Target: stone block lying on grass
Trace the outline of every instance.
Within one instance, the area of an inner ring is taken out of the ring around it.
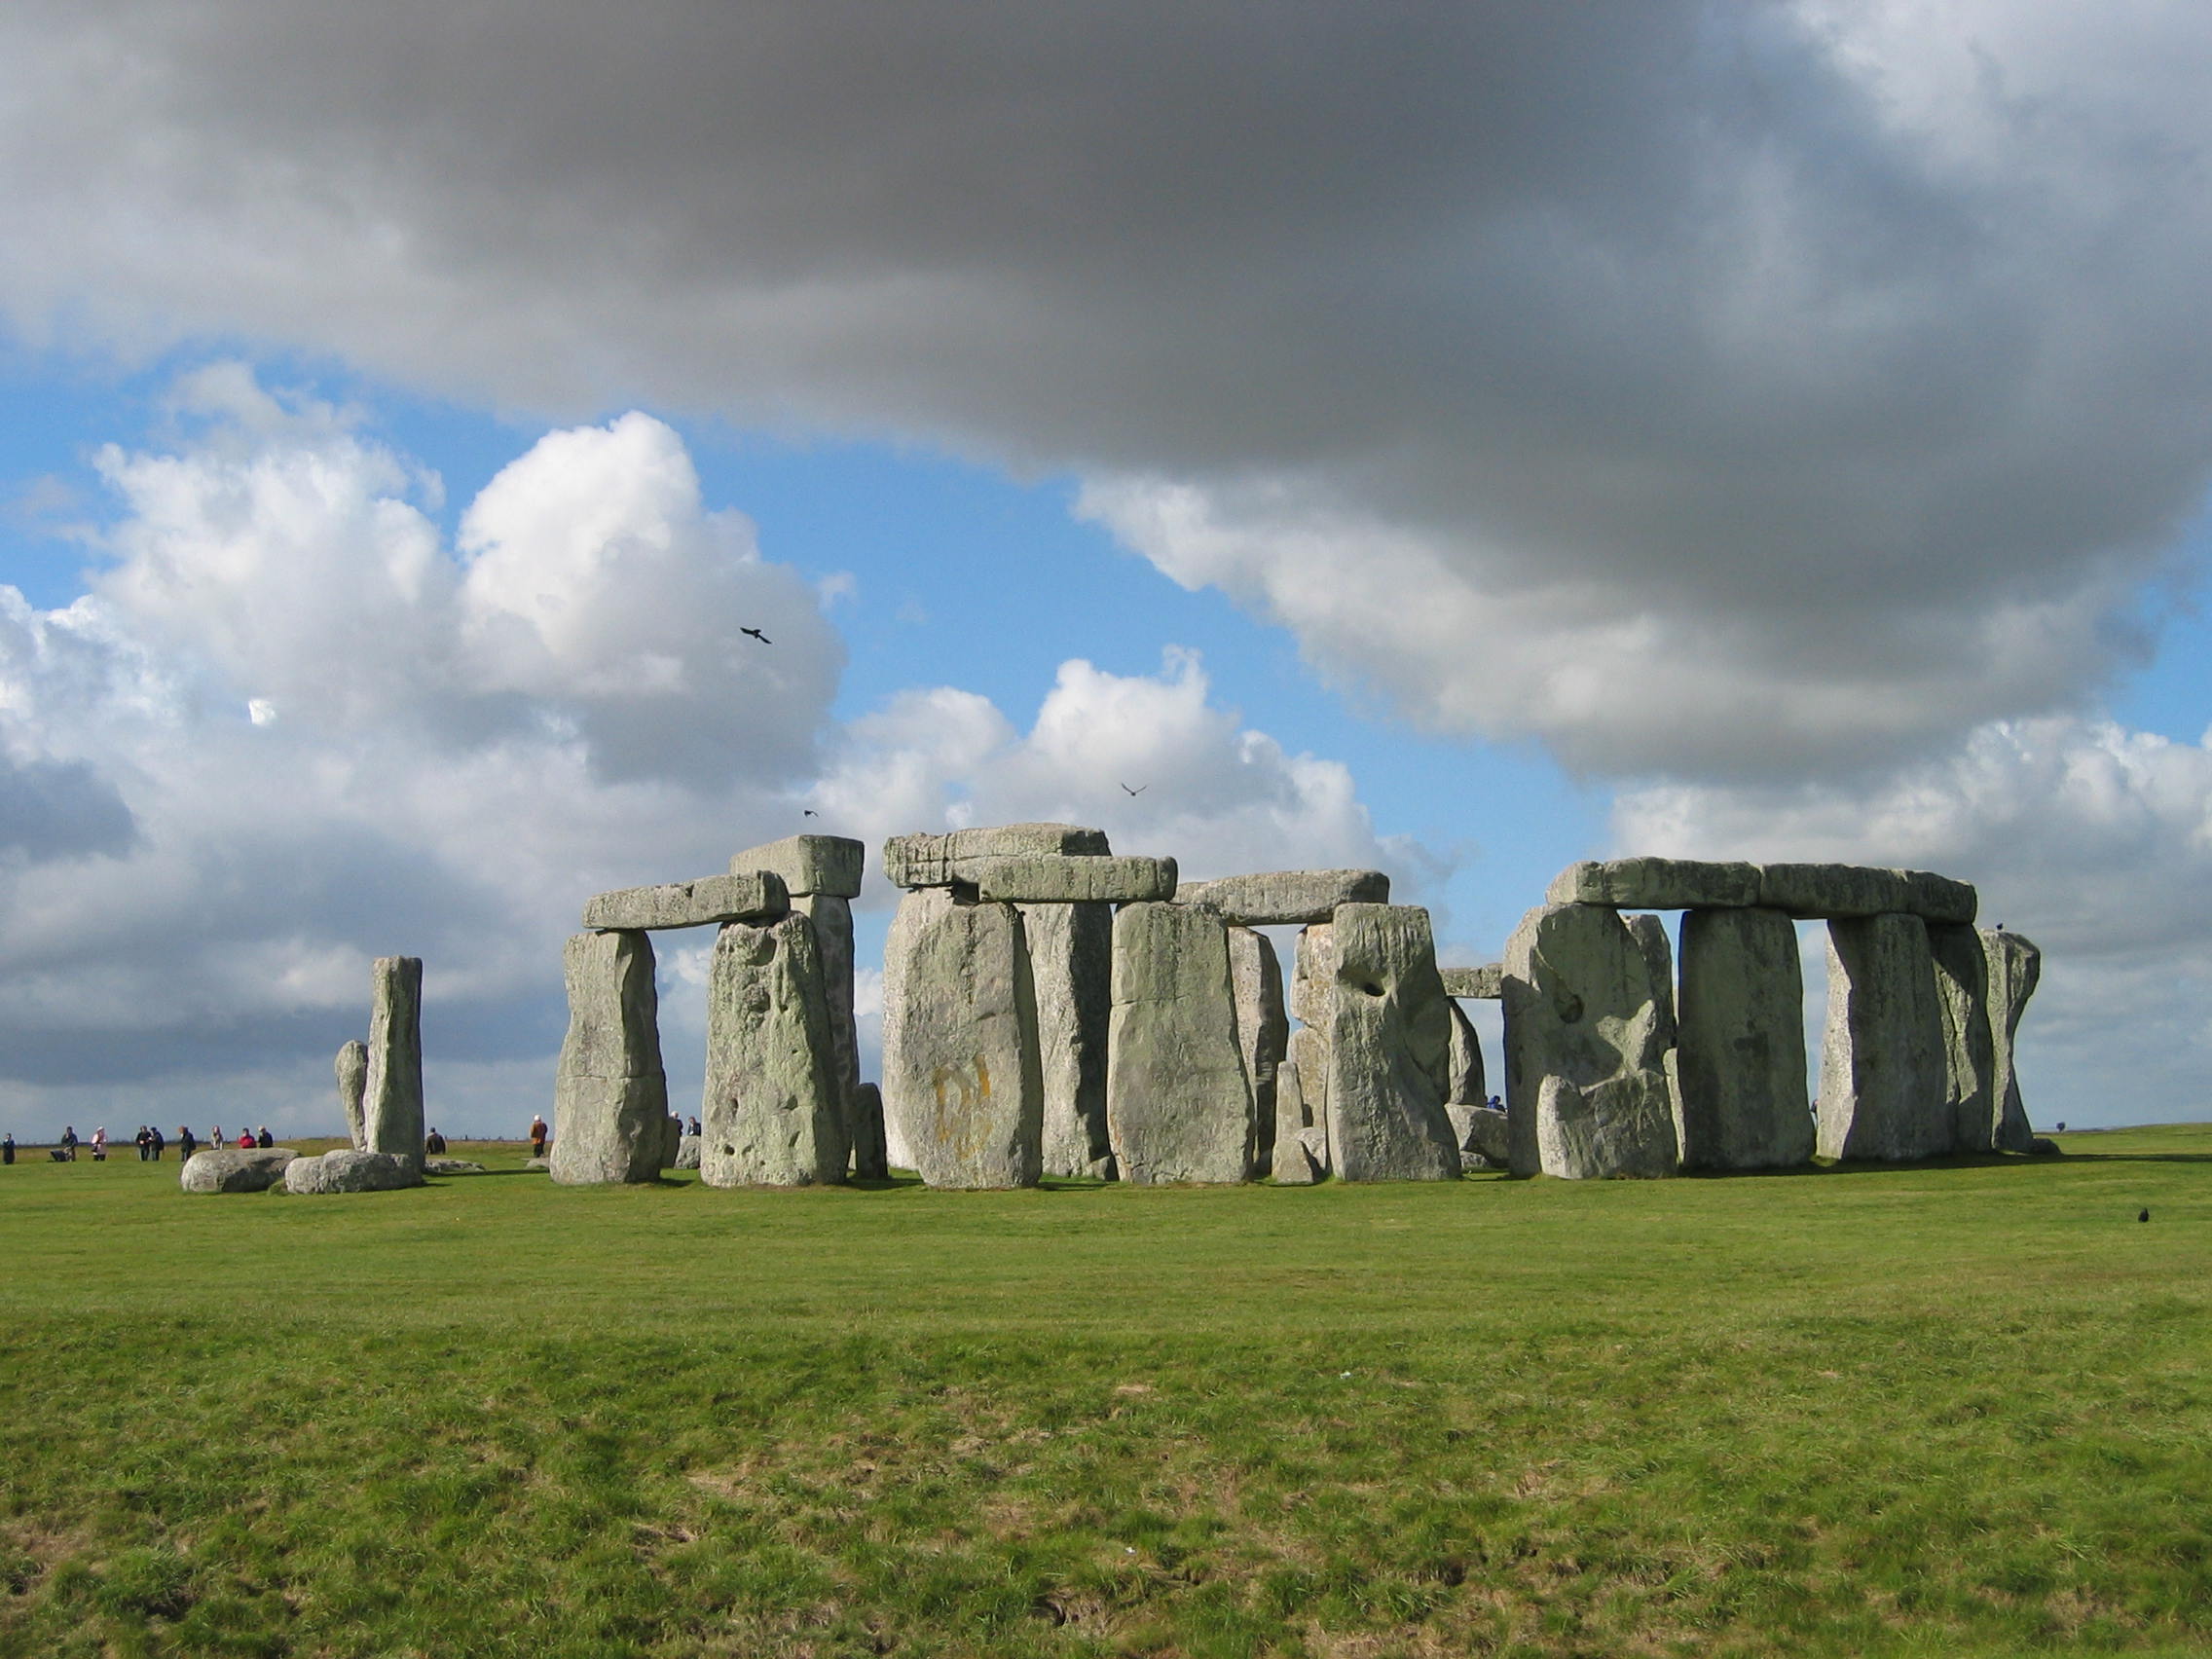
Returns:
[[[447,1157],[432,1157],[424,1160],[424,1173],[443,1176],[465,1175],[488,1172],[487,1166],[472,1161]]]
[[[297,1158],[286,1165],[283,1178],[288,1192],[305,1195],[387,1191],[424,1185],[423,1176],[412,1161],[390,1154],[341,1149],[318,1157]]]
[[[180,1169],[181,1190],[196,1193],[236,1193],[262,1192],[283,1178],[286,1166],[300,1156],[293,1148],[274,1147],[250,1149],[207,1149],[195,1153]]]

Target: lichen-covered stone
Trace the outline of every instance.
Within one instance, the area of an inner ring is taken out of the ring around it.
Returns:
[[[2042,953],[2034,943],[2019,934],[1987,929],[1982,936],[1989,976],[1986,1007],[1992,1040],[1992,1095],[1997,1104],[1996,1149],[2008,1152],[2030,1152],[2034,1138],[2017,1080],[2015,1053],[2017,1028],[2027,1003],[2039,983]]]
[[[848,837],[801,833],[749,849],[731,858],[728,872],[739,875],[766,872],[779,878],[792,899],[820,895],[851,900],[862,893],[865,868],[865,843]]]
[[[793,898],[793,912],[805,915],[814,927],[829,1013],[831,1069],[836,1082],[848,1147],[859,1145],[857,1091],[861,1085],[857,1024],[854,1012],[855,943],[850,903],[844,896],[816,894]]]
[[[1447,995],[1456,999],[1478,1000],[1499,1000],[1502,995],[1502,964],[1493,963],[1477,967],[1440,968],[1440,975]]]
[[[1250,1176],[1257,1140],[1253,1095],[1239,1045],[1226,923],[1213,911],[1155,902],[1126,905],[1115,915],[1107,1099],[1109,1135],[1121,1180],[1135,1184],[1241,1182]]]
[[[248,1149],[211,1147],[195,1153],[180,1168],[180,1188],[187,1193],[258,1193],[282,1180],[285,1167],[300,1156],[294,1149],[279,1147]]]
[[[353,1039],[340,1048],[334,1062],[335,1079],[344,1121],[347,1124],[350,1144],[355,1151],[364,1149],[364,1095],[367,1068],[367,1049],[363,1042]]]
[[[1517,1175],[1543,1173],[1571,1178],[1671,1175],[1678,1162],[1672,1091],[1666,1068],[1668,1000],[1642,945],[1615,909],[1577,903],[1540,906],[1526,914],[1508,944],[1502,978],[1507,1096],[1511,1134],[1511,1167]]]
[[[1386,873],[1372,868],[1277,871],[1236,875],[1199,883],[1182,883],[1173,896],[1178,903],[1202,904],[1219,912],[1228,923],[1246,927],[1327,923],[1340,905],[1349,903],[1387,903],[1391,887]]]
[[[669,1103],[658,1039],[653,949],[644,930],[574,934],[565,943],[564,964],[570,1021],[556,1070],[551,1173],[559,1184],[647,1183],[656,1180],[663,1165]]]
[[[709,973],[707,1064],[702,1112],[701,1180],[714,1186],[800,1186],[842,1182],[849,1163],[846,1104],[836,1076],[823,964],[814,924],[795,912],[770,924],[729,923],[719,933]]]
[[[1547,904],[1587,903],[1623,909],[1670,910],[1695,907],[1751,905],[1759,903],[1759,871],[1753,865],[1636,857],[1605,861],[1586,861],[1569,866],[1554,879],[1546,894]]]
[[[1818,1110],[1818,1151],[1826,1158],[1893,1161],[1919,1160],[1948,1152],[1954,1139],[1941,1016],[1926,925],[1917,915],[1892,913],[1828,923],[1828,1008]]]
[[[1446,1107],[1460,1148],[1462,1171],[1508,1168],[1510,1164],[1510,1125],[1508,1113],[1480,1105],[1451,1104]]]
[[[424,1152],[424,1126],[421,1027],[423,962],[415,957],[377,958],[372,970],[372,1004],[363,1088],[363,1150],[402,1157],[419,1172]]]
[[[1029,855],[980,858],[959,862],[964,880],[974,883],[981,901],[1031,903],[1132,903],[1169,900],[1176,894],[1178,875],[1173,858]]]
[[[1113,908],[1105,903],[1038,903],[1019,906],[1034,991],[1043,1097],[1042,1173],[1051,1177],[1110,1177],[1114,1172],[1106,1114],[1107,1056],[1111,1005]]]
[[[703,1135],[684,1134],[680,1138],[677,1156],[674,1167],[681,1169],[697,1170],[701,1165]]]
[[[890,1168],[887,1151],[884,1112],[878,1084],[866,1083],[860,1086],[853,1098],[854,1110],[852,1117],[855,1138],[853,1158],[853,1172],[857,1178],[866,1180],[888,1179]]]
[[[940,834],[916,834],[890,838],[882,848],[885,875],[894,885],[910,890],[974,884],[973,862],[985,859],[1038,855],[1103,857],[1111,854],[1107,836],[1102,830],[1055,823],[1029,823],[960,830]]]
[[[1677,1048],[1684,1168],[1734,1170],[1795,1166],[1810,1160],[1816,1133],[1806,1088],[1802,979],[1797,936],[1791,919],[1776,909],[1692,909],[1682,919]]]
[[[290,1194],[318,1195],[395,1191],[424,1185],[424,1172],[409,1161],[387,1153],[343,1149],[319,1156],[294,1159],[283,1169],[283,1184]]]
[[[583,907],[583,927],[601,930],[645,930],[678,929],[741,921],[756,922],[777,919],[790,910],[789,895],[780,878],[771,873],[755,871],[712,876],[684,882],[620,890],[596,896]]]
[[[893,920],[885,954],[882,1096],[889,1137],[904,1149],[924,1182],[936,1187],[1011,1188],[1035,1186],[1042,1167],[1043,1090],[1035,998],[1021,918],[1014,905],[959,903],[945,887],[927,887],[907,893]]]
[[[1324,1021],[1328,1047],[1327,1122],[1333,1174],[1346,1181],[1447,1180],[1458,1178],[1459,1151],[1444,1108],[1451,1041],[1449,1006],[1436,966],[1428,912],[1419,906],[1352,903],[1339,907],[1332,924],[1335,971]]]
[[[1253,1169],[1266,1170],[1271,1166],[1276,1127],[1276,1077],[1287,1051],[1289,1028],[1282,975],[1272,940],[1246,927],[1231,925],[1228,935],[1238,1041],[1253,1093],[1256,1134]]]
[[[1451,1022],[1451,1037],[1448,1058],[1446,1105],[1482,1105],[1487,1099],[1487,1076],[1479,1034],[1468,1016],[1448,994],[1447,1008]]]
[[[1911,895],[1908,883],[1899,870],[1869,866],[1811,864],[1775,864],[1760,866],[1759,906],[1783,911],[1795,919],[1862,919],[1877,915],[1907,912]]]
[[[1271,1159],[1272,1177],[1277,1185],[1310,1185],[1327,1174],[1326,1130],[1319,1114],[1312,1110],[1305,1096],[1300,1067],[1296,1059],[1286,1057],[1276,1071],[1276,1124]],[[1303,1028],[1292,1034],[1291,1045],[1295,1051],[1298,1038],[1307,1034]]]
[[[1989,972],[1982,937],[1972,925],[1930,923],[1927,928],[1940,1016],[1954,1151],[1982,1154],[1996,1149],[2003,1097],[1994,1089],[1994,1049],[1988,1007]]]

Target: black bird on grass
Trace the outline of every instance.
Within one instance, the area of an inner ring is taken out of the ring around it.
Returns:
[[[2150,1212],[2146,1206],[2139,1211],[2138,1219],[2139,1223],[2147,1223],[2150,1219]]]
[[[740,630],[741,634],[755,639],[765,645],[773,644],[760,628],[747,627]]]

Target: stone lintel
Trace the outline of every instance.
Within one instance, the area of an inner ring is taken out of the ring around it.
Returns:
[[[772,921],[789,912],[789,894],[781,878],[768,871],[705,877],[693,881],[621,890],[598,895],[585,904],[582,920],[584,928],[601,931],[674,929],[743,921],[754,922]]]

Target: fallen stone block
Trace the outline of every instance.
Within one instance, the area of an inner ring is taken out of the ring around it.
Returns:
[[[1107,1098],[1109,1136],[1121,1180],[1134,1184],[1242,1182],[1250,1177],[1257,1139],[1254,1102],[1238,1041],[1227,925],[1212,911],[1153,901],[1125,906],[1115,915]]]
[[[730,923],[719,934],[709,971],[707,1066],[702,1120],[701,1181],[712,1186],[798,1186],[840,1183],[848,1171],[847,1106],[835,1071],[822,958],[813,923],[803,914],[792,914],[770,924]]]
[[[729,874],[743,875],[760,872],[775,874],[793,899],[820,895],[851,900],[862,893],[865,867],[865,843],[848,837],[802,833],[743,851],[730,860]]]
[[[764,871],[705,877],[691,881],[621,890],[594,896],[583,908],[583,927],[603,931],[655,930],[774,920],[789,912],[790,898],[780,878]]]
[[[1657,982],[1645,947],[1616,910],[1596,904],[1544,905],[1527,912],[1508,944],[1503,977],[1507,1101],[1512,1132],[1511,1166],[1516,1175],[1542,1173],[1575,1179],[1673,1174],[1678,1161],[1673,1092],[1666,1068],[1666,1039],[1671,1035],[1670,997]]]
[[[1032,823],[961,830],[940,834],[914,834],[887,839],[883,849],[884,873],[894,885],[906,889],[939,888],[973,883],[973,876],[961,867],[980,859],[1044,855],[1105,857],[1111,852],[1103,830],[1054,823]]]
[[[1458,1151],[1444,1107],[1451,1040],[1449,1005],[1436,968],[1428,911],[1418,906],[1354,903],[1338,908],[1332,927],[1337,975],[1327,996],[1327,1123],[1332,1173],[1346,1181],[1447,1180],[1459,1176]]]
[[[1986,929],[1981,935],[1988,968],[1987,1014],[1992,1042],[1991,1092],[1997,1116],[1996,1150],[2014,1152],[2034,1151],[2032,1132],[2019,1087],[2015,1065],[2016,1033],[2026,1005],[2040,981],[2041,949],[2021,935]]]
[[[674,1167],[681,1169],[699,1169],[701,1161],[703,1136],[686,1134],[680,1138],[677,1156]]]
[[[1494,963],[1473,968],[1440,968],[1440,975],[1447,995],[1456,999],[1482,1000],[1499,1000],[1502,995],[1502,964]]]
[[[894,917],[885,950],[882,1098],[889,1131],[905,1150],[925,1183],[937,1188],[1011,1188],[1035,1186],[1041,1174],[1043,1093],[1035,998],[1021,918],[1013,905],[959,903],[946,887],[928,887],[907,893]]]
[[[1177,903],[1205,905],[1218,911],[1229,923],[1245,927],[1327,923],[1340,905],[1351,903],[1387,903],[1391,882],[1384,872],[1368,868],[1280,871],[1236,875],[1204,882],[1183,884],[1173,895]]]
[[[568,939],[563,955],[570,1019],[556,1070],[551,1173],[559,1184],[650,1183],[662,1168],[668,1111],[667,1089],[658,1041],[654,953],[644,930],[579,933]]]
[[[477,1161],[451,1157],[429,1157],[424,1159],[424,1173],[428,1175],[449,1176],[460,1176],[488,1173],[488,1167]]]
[[[1631,910],[1668,910],[1700,907],[1733,907],[1759,903],[1760,881],[1757,866],[1745,863],[1722,863],[1641,857],[1604,861],[1586,861],[1570,866],[1553,880],[1545,898],[1548,904],[1586,903]]]
[[[1682,921],[1677,1048],[1683,1168],[1725,1171],[1795,1166],[1809,1161],[1815,1150],[1815,1128],[1806,1085],[1802,977],[1796,928],[1781,910],[1751,908],[1689,910]]]
[[[1459,1145],[1462,1171],[1488,1169],[1507,1169],[1510,1165],[1510,1129],[1508,1113],[1480,1105],[1449,1104],[1446,1108]]]
[[[1106,903],[1051,903],[1018,905],[1035,1002],[1043,1098],[1042,1173],[1048,1176],[1111,1178],[1115,1171],[1107,1124],[1106,1093],[1111,997],[1113,907]]]
[[[423,974],[421,958],[378,958],[372,967],[372,1007],[363,1084],[363,1151],[386,1153],[405,1159],[419,1172],[425,1139],[420,1021]]]
[[[180,1188],[187,1193],[260,1193],[282,1179],[285,1167],[300,1156],[293,1148],[274,1147],[265,1149],[210,1148],[196,1153],[180,1167]]]
[[[350,1144],[356,1150],[363,1150],[365,1133],[363,1106],[367,1068],[367,1049],[363,1042],[355,1040],[343,1045],[337,1053],[334,1064],[335,1078],[343,1118],[347,1124]]]
[[[391,1191],[424,1186],[424,1173],[413,1161],[387,1153],[343,1149],[315,1157],[294,1159],[283,1170],[283,1185],[292,1194],[314,1195]]]
[[[1903,1161],[1937,1156],[1953,1149],[1954,1137],[1940,1010],[1926,924],[1917,915],[1887,913],[1828,923],[1828,1008],[1818,1110],[1818,1151],[1830,1159]]]
[[[962,880],[974,884],[981,901],[1024,903],[1134,903],[1173,899],[1177,885],[1177,866],[1173,858],[1088,856],[1027,855],[987,857],[957,861]]]

